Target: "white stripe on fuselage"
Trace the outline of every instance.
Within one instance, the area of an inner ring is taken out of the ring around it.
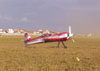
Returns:
[[[64,38],[67,37],[67,34],[64,34],[60,36],[60,38]]]
[[[67,34],[63,34],[61,35],[59,37],[59,35],[46,37],[45,38],[53,39],[56,38],[67,38]]]
[[[34,44],[44,42],[44,41],[41,37],[41,40],[39,37],[39,39],[27,41],[26,44],[29,45],[30,44]]]

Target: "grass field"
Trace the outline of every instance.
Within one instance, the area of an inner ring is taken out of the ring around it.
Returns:
[[[61,44],[60,48],[55,48],[57,44],[58,43],[51,43],[41,44],[37,44],[31,47],[25,47],[23,41],[23,37],[21,36],[2,36],[4,37],[0,37],[0,71],[100,71],[100,38],[94,37],[87,38],[83,37],[76,37],[74,38],[76,42],[74,43],[71,42],[73,41],[68,41],[64,43],[69,47],[66,50]]]

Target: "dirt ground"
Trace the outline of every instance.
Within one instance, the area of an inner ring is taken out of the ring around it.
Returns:
[[[0,71],[100,71],[100,37],[74,37],[75,41],[75,43],[72,43],[72,41],[66,41],[65,44],[66,44],[68,48],[65,49],[61,44],[60,48],[56,48],[57,44],[58,43],[51,43],[39,44],[33,45],[29,47],[24,46],[23,40],[23,36],[3,36],[1,37],[0,38]]]

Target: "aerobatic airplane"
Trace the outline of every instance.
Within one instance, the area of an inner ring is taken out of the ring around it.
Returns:
[[[64,41],[66,41],[72,39],[74,43],[74,40],[72,38],[73,34],[71,32],[71,27],[69,25],[69,32],[65,32],[56,34],[45,34],[35,38],[31,38],[28,34],[29,33],[25,33],[24,38],[24,42],[26,46],[28,45],[40,43],[54,42],[58,42],[57,48],[59,48],[60,41],[63,45],[65,49],[66,48],[68,47],[66,45],[65,47]]]

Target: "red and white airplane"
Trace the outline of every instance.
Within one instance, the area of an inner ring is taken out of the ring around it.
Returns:
[[[66,48],[67,48],[64,43],[64,41],[66,41],[72,39],[74,43],[74,40],[72,38],[73,34],[71,32],[71,27],[69,25],[69,32],[65,32],[56,34],[49,34],[51,35],[47,34],[34,38],[32,38],[27,34],[29,33],[25,33],[24,38],[24,42],[26,46],[28,45],[40,43],[54,42],[58,42],[57,48],[59,48],[59,45],[61,41],[65,49]]]

